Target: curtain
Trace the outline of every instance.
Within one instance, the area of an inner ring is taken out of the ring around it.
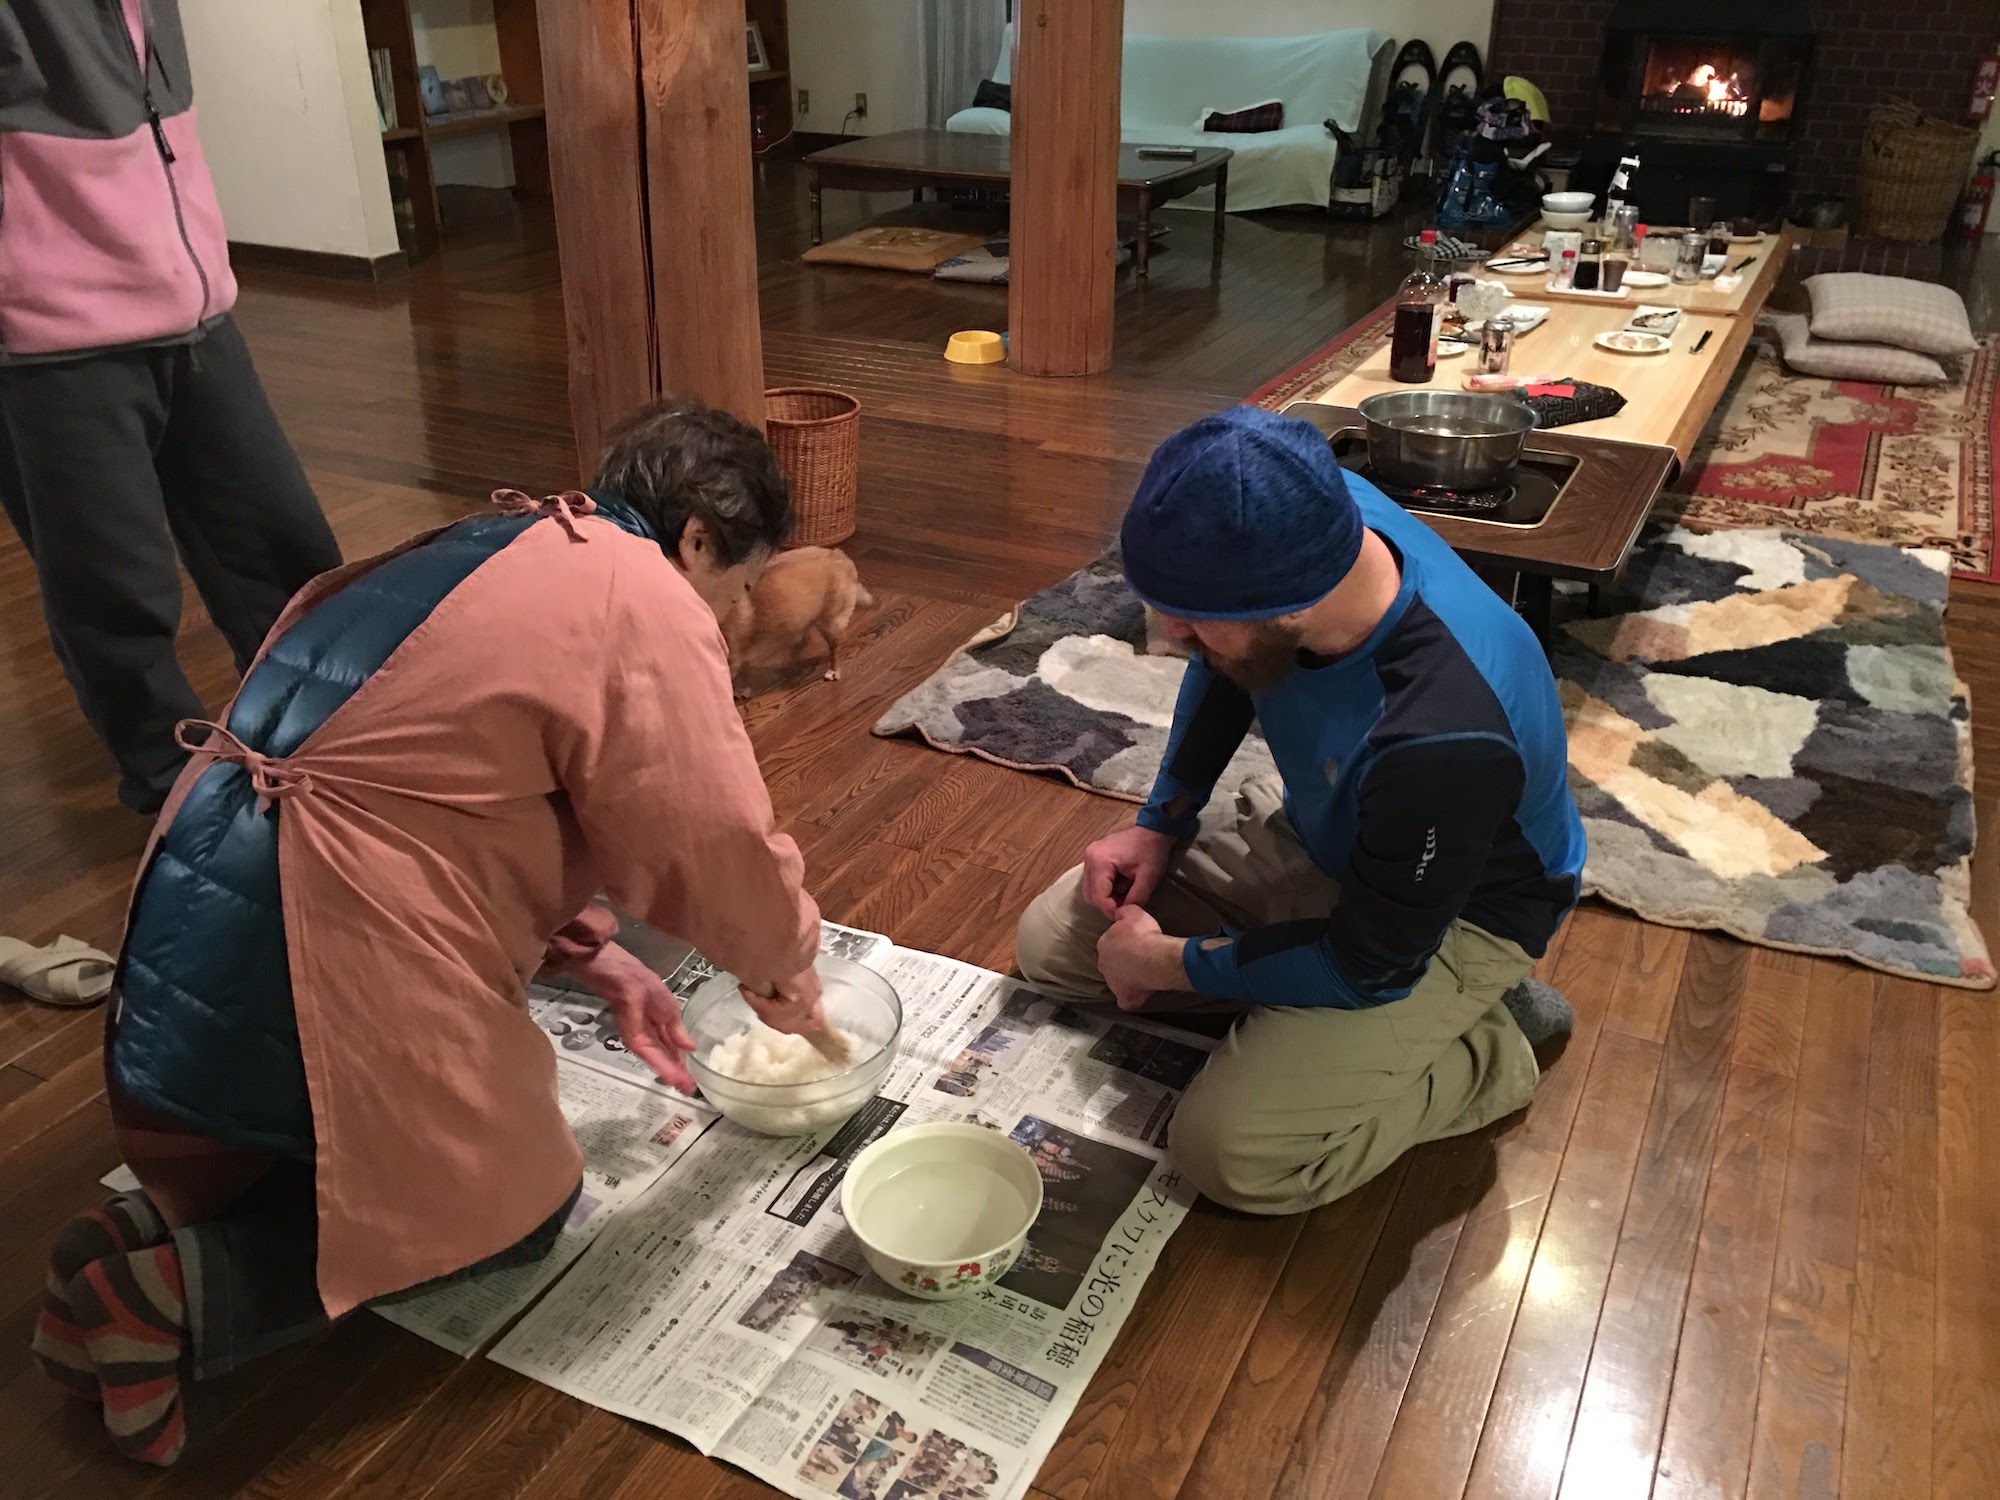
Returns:
[[[1009,6],[1008,0],[917,0],[918,120],[921,127],[942,128],[950,115],[971,105],[978,82],[989,76],[1002,44]]]

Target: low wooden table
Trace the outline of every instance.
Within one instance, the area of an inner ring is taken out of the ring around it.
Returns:
[[[1557,429],[1562,433],[1670,447],[1683,463],[1726,388],[1754,330],[1754,314],[1763,307],[1790,251],[1790,239],[1779,236],[1760,257],[1765,263],[1726,298],[1726,311],[1686,310],[1666,354],[1630,356],[1601,349],[1593,342],[1600,333],[1621,328],[1640,303],[1669,304],[1671,299],[1636,290],[1628,301],[1545,298],[1538,282],[1516,278],[1512,288],[1518,301],[1551,306],[1549,318],[1531,332],[1515,336],[1511,370],[1572,378],[1617,389],[1628,401],[1618,416]],[[1386,345],[1351,374],[1312,400],[1349,408],[1371,394],[1416,388],[1390,379]],[[1462,389],[1464,373],[1476,368],[1476,351],[1439,360],[1432,384],[1438,389]]]
[[[812,244],[823,243],[822,192],[827,187],[859,191],[910,191],[920,199],[925,188],[1004,189],[1010,180],[1010,137],[926,129],[897,132],[840,143],[802,158],[808,171]],[[1120,144],[1117,182],[1119,211],[1136,215],[1139,225],[1134,267],[1136,277],[1148,277],[1152,209],[1214,185],[1213,256],[1218,265],[1224,236],[1228,169],[1233,153],[1225,148],[1198,147],[1192,160],[1142,157],[1138,143]]]
[[[1736,280],[1724,291],[1720,278],[1652,287],[1623,289],[1630,305],[1646,304],[1678,307],[1688,312],[1730,316],[1752,316],[1763,307],[1789,259],[1794,244],[1788,233],[1763,235],[1753,242],[1731,243],[1724,267],[1743,266]],[[1546,275],[1523,276],[1492,272],[1489,278],[1507,284],[1517,298],[1529,302],[1574,301],[1584,305],[1616,306],[1593,293],[1548,288]],[[1539,250],[1544,232],[1537,229],[1509,243]],[[1667,228],[1655,231],[1657,238],[1677,240],[1680,230]],[[1496,251],[1492,259],[1506,259],[1511,249]]]

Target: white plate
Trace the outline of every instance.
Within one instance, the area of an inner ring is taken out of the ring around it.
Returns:
[[[1642,305],[1635,309],[1625,326],[1625,331],[1669,337],[1675,332],[1683,318],[1683,310],[1661,305]]]
[[[1671,283],[1670,275],[1662,272],[1641,270],[1628,270],[1623,279],[1624,285],[1644,288],[1665,286]]]
[[[1533,276],[1546,274],[1549,269],[1548,257],[1542,257],[1527,264],[1516,266],[1495,266],[1489,265],[1483,268],[1497,275],[1508,276]]]
[[[1601,333],[1593,341],[1596,346],[1615,353],[1638,355],[1649,355],[1666,353],[1671,347],[1671,340],[1659,335],[1618,330]]]
[[[1466,342],[1457,342],[1440,336],[1438,343],[1438,359],[1458,357],[1466,353],[1477,343],[1476,339]]]
[[[1547,319],[1551,312],[1549,306],[1517,302],[1498,315],[1508,320],[1517,336],[1529,333]],[[1477,334],[1483,330],[1484,322],[1465,324],[1468,333]]]

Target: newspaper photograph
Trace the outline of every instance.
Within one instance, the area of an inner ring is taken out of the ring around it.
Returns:
[[[1104,1007],[1069,1005],[1017,981],[952,960],[893,947],[884,938],[863,957],[896,987],[906,1014],[897,1057],[876,1098],[840,1127],[815,1137],[765,1138],[719,1118],[686,1143],[637,1195],[607,1214],[566,1268],[490,1352],[499,1363],[606,1409],[660,1427],[804,1500],[1014,1500],[1026,1491],[1194,1195],[1163,1157],[1167,1127],[1179,1098],[1214,1042]],[[1003,1132],[1030,1151],[1044,1182],[1044,1203],[1020,1258],[999,1281],[955,1302],[917,1301],[876,1279],[840,1214],[839,1183],[856,1154],[894,1128],[933,1120],[966,1120]],[[691,958],[669,980],[678,993],[713,972]]]

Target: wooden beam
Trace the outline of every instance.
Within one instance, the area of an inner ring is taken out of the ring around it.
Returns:
[[[541,72],[567,331],[569,395],[581,475],[592,473],[607,430],[626,411],[652,397],[658,389],[645,218],[643,132],[639,108],[637,48],[632,0],[540,0]]]
[[[667,392],[693,396],[764,429],[763,369],[757,286],[747,70],[744,54],[744,12],[741,0],[637,0],[656,348],[661,386]]]
[[[1015,98],[1011,142],[1010,362],[1023,374],[1069,376],[1102,372],[1111,364],[1116,259],[1116,190],[1124,0],[1023,0],[1016,8]]]

